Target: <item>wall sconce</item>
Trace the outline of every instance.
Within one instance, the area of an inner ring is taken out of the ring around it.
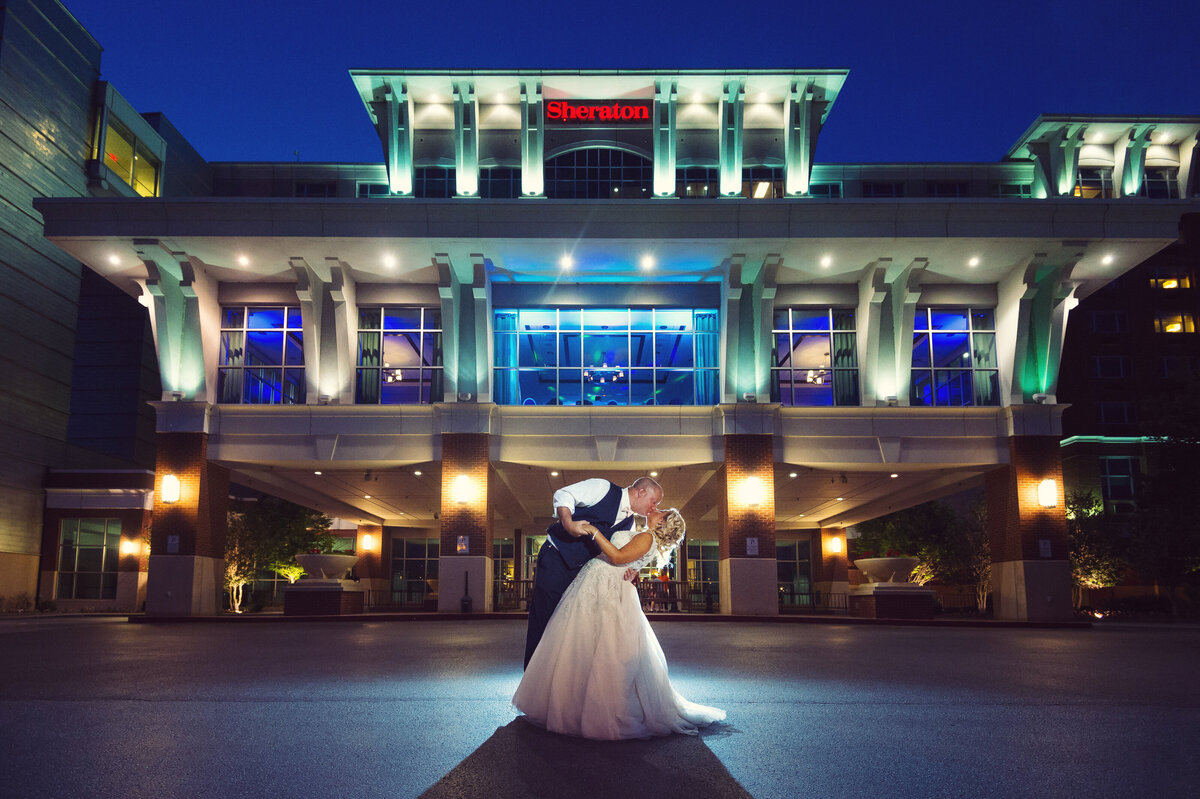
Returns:
[[[1041,506],[1047,508],[1055,507],[1057,503],[1057,487],[1056,482],[1052,479],[1045,479],[1038,484],[1038,501]]]
[[[844,550],[843,541],[839,534],[828,539],[828,550],[830,554],[840,555]]]
[[[168,474],[163,477],[160,492],[163,503],[174,503],[179,501],[180,497],[180,483],[178,477],[173,474]]]
[[[370,534],[364,534],[361,539],[361,549],[364,551],[371,552],[376,551],[376,542],[374,536]]]
[[[475,491],[474,486],[470,478],[465,474],[460,474],[455,478],[452,490],[452,497],[458,504],[465,504],[471,501],[475,495]]]
[[[747,477],[742,484],[740,491],[740,498],[743,504],[753,507],[761,505],[765,497],[765,489],[761,479],[755,476]]]
[[[141,552],[142,546],[139,541],[128,539],[121,539],[120,546],[121,555],[126,556],[138,556]]]

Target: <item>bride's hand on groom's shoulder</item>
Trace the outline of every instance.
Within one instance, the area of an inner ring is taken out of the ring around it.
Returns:
[[[631,583],[635,583],[637,580],[639,571],[631,567],[625,570],[624,576],[624,580]]]

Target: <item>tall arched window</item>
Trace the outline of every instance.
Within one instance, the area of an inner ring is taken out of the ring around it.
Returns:
[[[651,160],[628,151],[596,147],[565,152],[546,161],[545,170],[545,192],[547,197],[561,199],[639,199],[652,197],[653,165]]]

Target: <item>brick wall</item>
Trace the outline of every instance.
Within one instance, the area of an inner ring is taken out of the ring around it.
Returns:
[[[488,500],[489,472],[489,435],[484,433],[459,433],[442,435],[442,479],[440,524],[441,556],[456,555],[459,536],[466,536],[469,542],[469,556],[491,556],[492,538],[490,507]],[[465,475],[473,495],[466,503],[460,503],[456,498],[457,485],[460,475]]]
[[[1050,559],[1061,560],[1067,558],[1067,548],[1061,455],[1058,436],[1014,436],[1009,438],[1010,464],[987,474],[986,482],[989,534],[993,562],[1045,559],[1040,550],[1040,540],[1050,540]],[[1055,507],[1045,508],[1038,505],[1038,485],[1047,478],[1055,480],[1057,488],[1057,501]]]
[[[356,573],[360,579],[387,578],[383,567],[384,545],[384,530],[381,525],[359,524],[357,530],[356,551],[359,556]],[[369,534],[373,540],[373,546],[370,550],[365,547],[364,539]]]
[[[812,548],[812,582],[846,582],[848,578],[848,567],[845,534],[844,528],[824,528],[814,534]],[[834,551],[833,540],[840,541],[840,551]]]
[[[726,490],[722,504],[719,537],[719,555],[721,559],[747,557],[746,539],[752,537],[758,538],[758,557],[775,558],[774,457],[772,436],[766,435],[730,434],[724,436],[724,451]],[[747,505],[742,497],[745,483],[748,477],[757,477],[761,483],[763,494],[761,503],[755,506]]]
[[[203,433],[161,433],[157,434],[157,461],[151,546],[154,555],[173,554],[223,558],[226,544],[229,478],[227,469],[207,461],[207,435]],[[180,500],[169,504],[162,501],[162,480],[166,474],[174,474],[180,481]],[[178,553],[168,552],[168,536],[179,536]]]

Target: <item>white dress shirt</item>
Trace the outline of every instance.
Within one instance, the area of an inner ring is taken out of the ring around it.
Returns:
[[[553,514],[557,519],[557,508],[566,506],[573,514],[577,506],[591,507],[600,503],[610,490],[610,481],[600,478],[592,478],[566,486],[556,491],[553,496],[554,509]],[[620,503],[613,525],[618,524],[633,514],[630,504],[627,488],[622,488]]]

